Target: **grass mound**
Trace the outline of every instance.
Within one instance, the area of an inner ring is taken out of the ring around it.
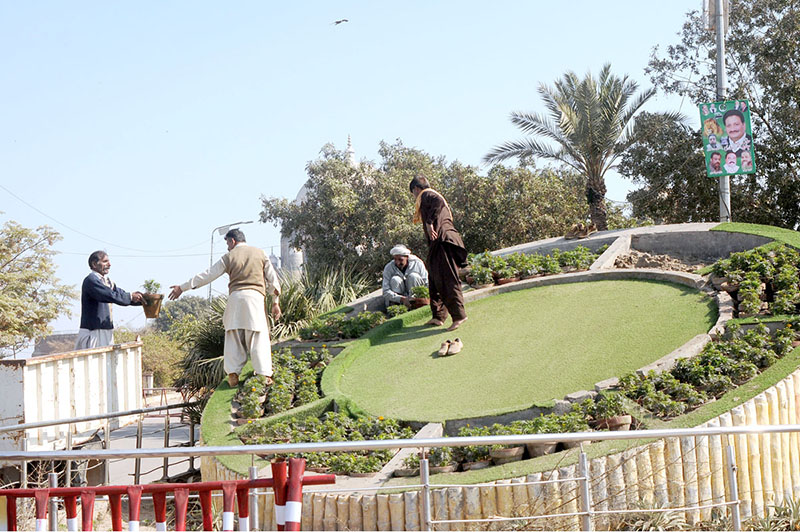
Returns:
[[[717,308],[709,297],[686,287],[659,282],[624,280],[547,286],[507,293],[467,304],[469,320],[455,333],[423,326],[429,315],[406,321],[347,364],[338,382],[339,389],[345,397],[369,414],[418,421],[438,421],[506,413],[548,403],[574,391],[593,388],[595,382],[634,370],[660,358],[698,334],[707,332],[717,319]],[[462,339],[465,347],[459,355],[441,358],[436,353],[441,343],[456,336]]]

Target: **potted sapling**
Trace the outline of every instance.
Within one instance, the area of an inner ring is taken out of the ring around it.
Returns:
[[[144,297],[143,309],[147,318],[157,318],[159,313],[164,295],[160,293],[161,284],[152,279],[144,280],[142,287],[144,290],[143,299]]]
[[[416,309],[430,304],[430,297],[429,288],[426,286],[414,286],[411,291],[411,297],[409,301],[411,308]]]

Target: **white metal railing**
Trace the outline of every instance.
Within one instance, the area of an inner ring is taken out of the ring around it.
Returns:
[[[728,441],[726,459],[729,500],[709,505],[692,505],[665,509],[661,508],[628,510],[597,510],[592,507],[586,454],[581,452],[578,464],[578,476],[569,478],[538,481],[536,483],[579,482],[580,511],[538,516],[496,517],[484,519],[450,520],[434,520],[431,511],[431,488],[473,486],[452,484],[436,485],[430,483],[427,450],[434,447],[457,447],[473,445],[502,445],[553,442],[565,442],[655,439],[698,436],[729,436],[745,434],[760,434],[800,432],[800,424],[788,424],[668,429],[610,432],[593,432],[469,437],[449,437],[418,439],[377,440],[201,447],[121,450],[113,449],[50,451],[0,451],[0,460],[16,461],[43,460],[71,460],[160,457],[164,458],[233,455],[252,455],[315,452],[332,452],[408,448],[418,448],[424,453],[420,461],[421,484],[401,488],[421,488],[424,530],[433,530],[435,524],[536,519],[562,517],[580,517],[583,530],[593,530],[593,516],[609,514],[696,510],[713,507],[730,507],[733,530],[741,530],[736,462],[732,442]],[[256,467],[249,470],[252,478],[256,473]],[[359,488],[350,491],[363,491]]]

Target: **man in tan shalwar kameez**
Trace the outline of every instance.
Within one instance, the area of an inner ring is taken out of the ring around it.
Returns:
[[[229,295],[223,319],[225,329],[224,366],[230,387],[238,385],[240,373],[246,362],[248,353],[251,357],[255,374],[267,376],[268,384],[272,383],[272,371],[271,349],[265,305],[266,294],[274,295],[271,313],[276,321],[281,314],[278,298],[280,290],[277,274],[264,250],[246,245],[244,234],[238,229],[231,229],[225,236],[228,253],[208,269],[180,285],[173,286],[169,298],[174,301],[185,291],[206,285],[226,273],[229,277]]]

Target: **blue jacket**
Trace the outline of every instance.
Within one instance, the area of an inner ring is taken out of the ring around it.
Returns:
[[[126,306],[132,305],[131,295],[114,284],[110,287],[106,286],[98,273],[92,272],[83,280],[81,295],[81,315],[80,328],[89,330],[106,329],[113,329],[113,323],[111,319],[111,303]]]

